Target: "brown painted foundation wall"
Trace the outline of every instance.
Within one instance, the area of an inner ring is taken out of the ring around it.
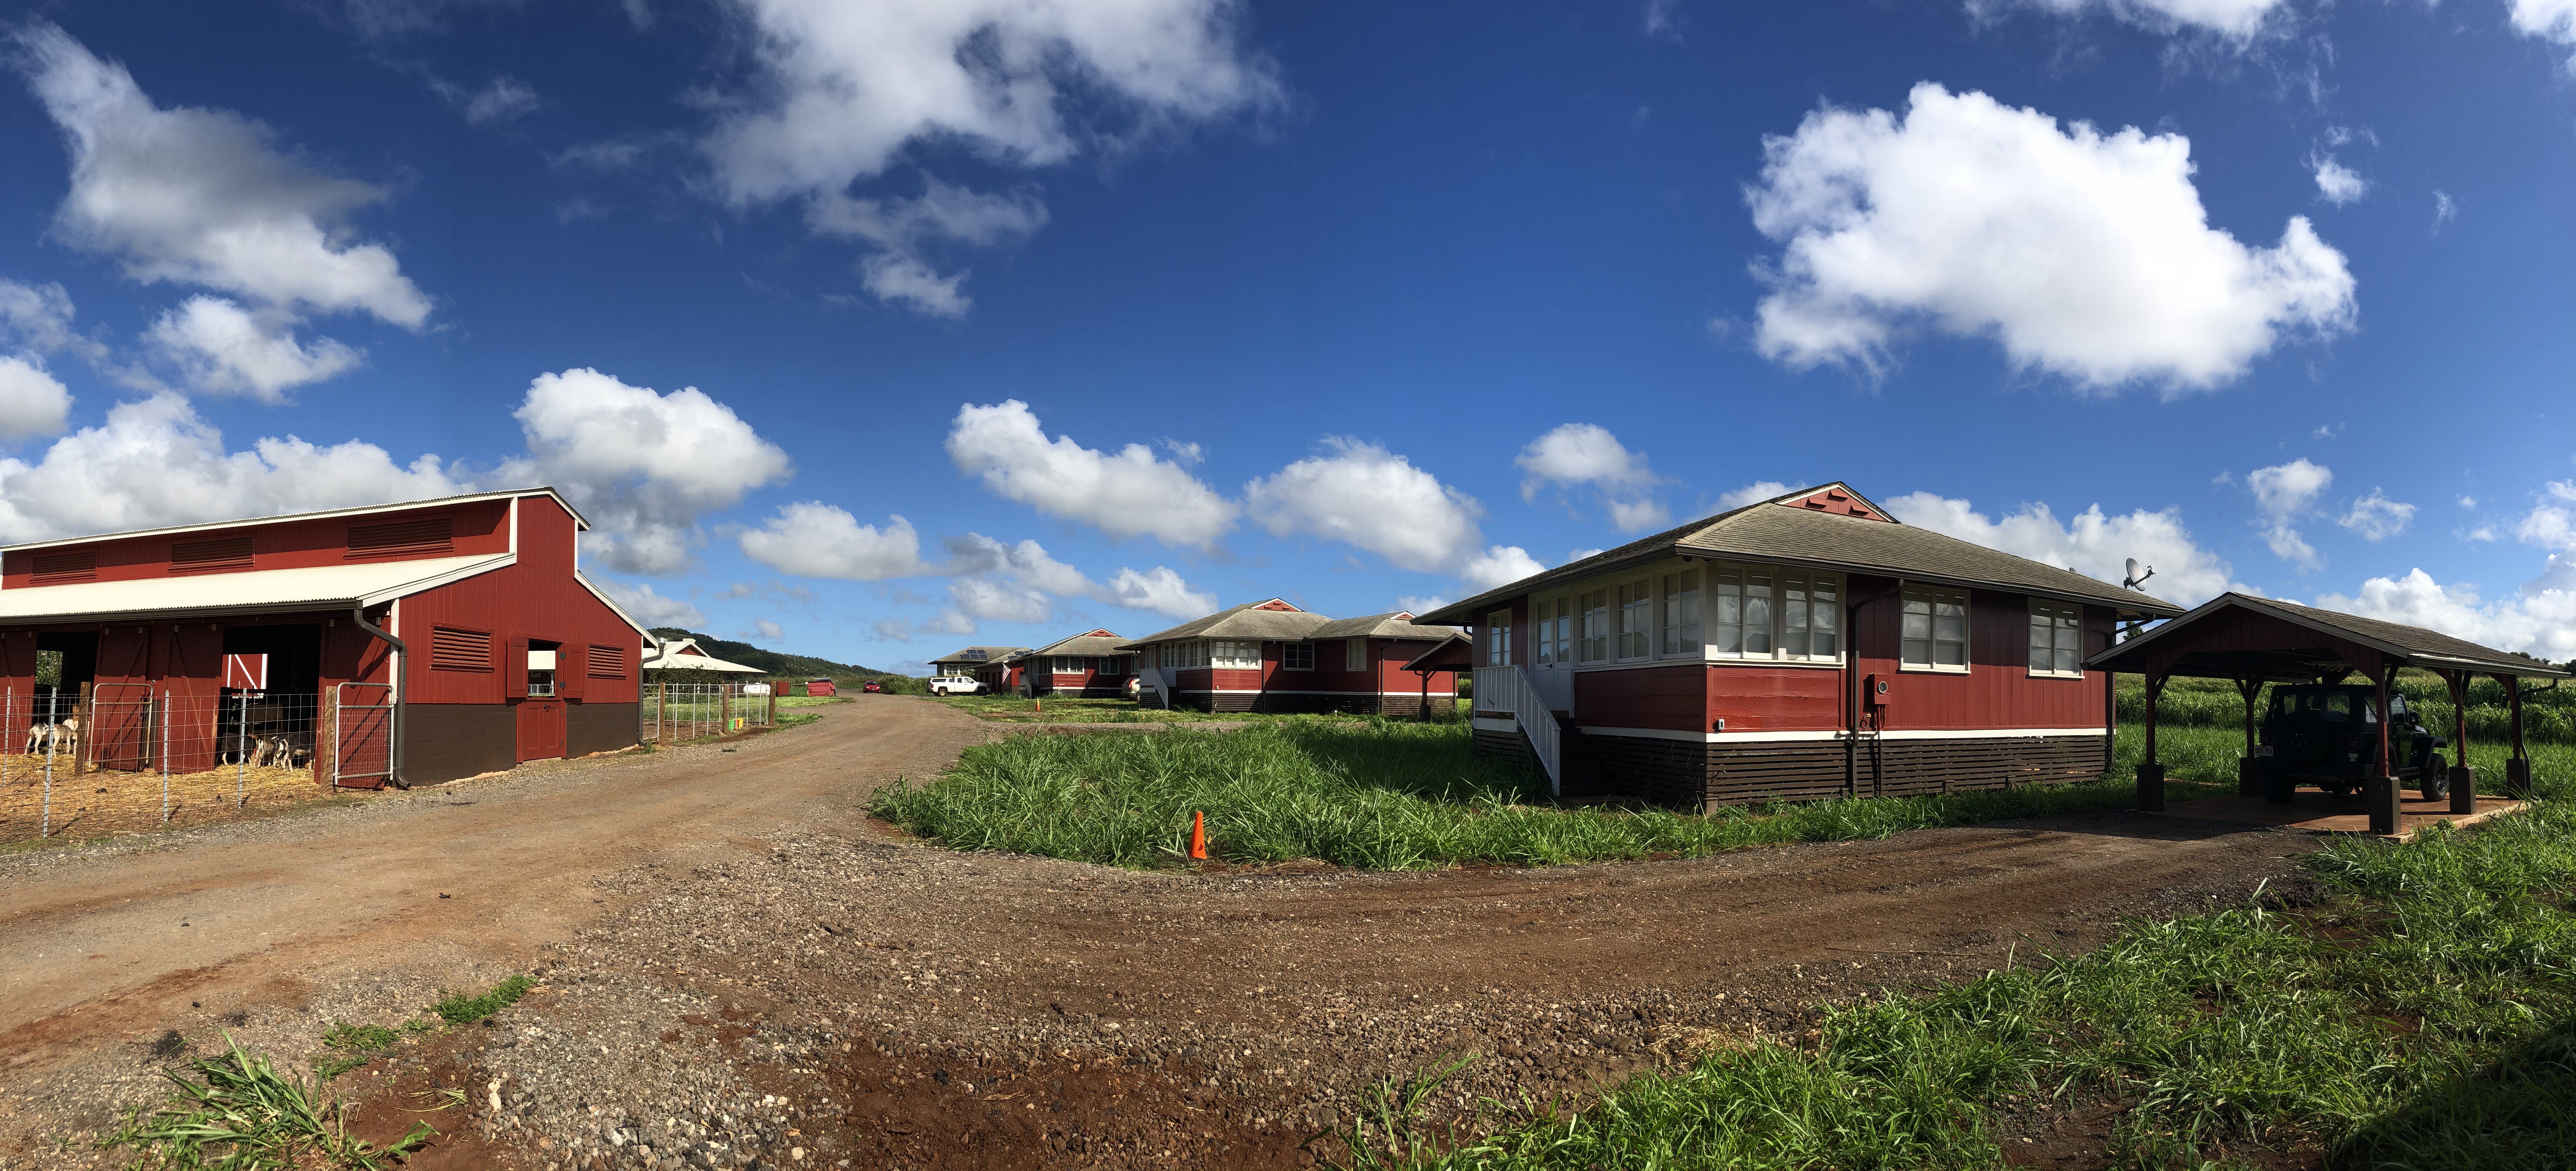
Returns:
[[[566,727],[567,755],[574,757],[626,748],[638,743],[638,705],[633,703],[594,703],[573,702],[566,705]]]
[[[514,710],[508,704],[437,704],[415,703],[406,705],[403,718],[402,777],[411,784],[432,784],[483,773],[510,769],[516,766],[516,722]],[[632,706],[626,704],[631,733]]]
[[[1176,706],[1214,712],[1295,713],[1347,712],[1415,716],[1421,715],[1422,697],[1418,695],[1384,696],[1368,693],[1228,693],[1218,694],[1179,692]],[[1432,712],[1456,711],[1457,702],[1454,693],[1444,695],[1436,691],[1429,697]],[[1158,700],[1144,699],[1144,707],[1160,707]]]
[[[1723,744],[1661,738],[1579,734],[1564,739],[1566,798],[1638,800],[1662,805],[1709,808],[1776,800],[1805,801],[1846,795],[1846,748],[1840,740]],[[1862,742],[1857,753],[1857,796],[1901,796],[2088,781],[2102,776],[2102,740],[2092,736],[2041,736]],[[1534,762],[1519,734],[1478,730],[1474,745],[1475,755]]]

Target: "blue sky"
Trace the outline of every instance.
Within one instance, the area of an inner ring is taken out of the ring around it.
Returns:
[[[46,4],[10,12],[0,129],[0,541],[30,539],[545,482],[567,489],[600,523],[584,561],[642,616],[872,665],[907,666],[968,642],[1038,644],[1093,625],[1141,635],[1216,606],[1277,595],[1340,616],[1456,597],[1768,491],[1840,478],[1915,522],[2106,577],[2137,555],[2176,602],[2238,587],[2422,623],[2559,659],[2576,656],[2576,0],[1976,0],[1970,3],[1269,5],[1200,0],[306,1],[265,5]]]

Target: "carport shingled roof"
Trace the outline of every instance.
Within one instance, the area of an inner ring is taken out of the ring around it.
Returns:
[[[1514,582],[1424,614],[1418,622],[1471,624],[1485,605],[1634,562],[1676,555],[1691,557],[1736,557],[1859,572],[1926,582],[2010,589],[2037,595],[2091,603],[2156,618],[2181,615],[2181,607],[2077,573],[1889,519],[1865,519],[1780,505],[1842,484],[1838,482],[1802,489],[1700,520]]]
[[[2351,640],[2405,660],[2407,665],[2471,670],[2528,677],[2570,678],[2569,672],[2542,661],[2484,646],[2424,628],[2230,592],[2138,637],[2119,644],[2088,659],[2086,665],[2096,670],[2137,670],[2145,655],[2180,644],[2188,647],[2193,626],[2228,609],[2243,608]]]
[[[1330,621],[1326,616],[1300,611],[1263,610],[1258,608],[1278,600],[1267,599],[1261,602],[1244,603],[1166,630],[1121,644],[1121,649],[1131,650],[1160,642],[1199,638],[1253,639],[1294,641],[1310,638],[1314,630]]]

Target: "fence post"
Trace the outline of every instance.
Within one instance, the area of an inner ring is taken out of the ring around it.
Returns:
[[[730,714],[731,684],[719,684],[719,708],[716,734],[720,736],[730,733]]]
[[[160,706],[160,760],[162,783],[161,822],[166,825],[170,818],[170,720],[171,694],[165,689]]]
[[[50,801],[53,776],[54,740],[50,734],[45,744],[44,787],[40,828],[40,837],[50,837]],[[59,684],[49,699],[49,722],[59,727]],[[75,760],[78,760],[79,746],[75,743]]]
[[[239,715],[235,752],[237,759],[237,810],[246,806],[246,775],[249,746],[247,735],[247,693],[237,696]]]
[[[655,741],[657,746],[667,743],[668,735],[665,724],[669,694],[669,683],[656,683],[656,697],[654,721]]]
[[[71,764],[73,777],[77,779],[83,772],[83,760],[94,753],[97,738],[95,734],[92,699],[93,682],[85,681],[79,685],[73,718],[77,723],[79,731]]]

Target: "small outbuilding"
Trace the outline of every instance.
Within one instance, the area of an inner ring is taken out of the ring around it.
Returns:
[[[0,693],[7,705],[0,741],[14,751],[33,723],[80,717],[83,767],[192,774],[247,757],[310,763],[316,782],[350,788],[439,781],[510,768],[519,762],[627,747],[638,742],[638,673],[646,631],[580,573],[577,538],[589,523],[552,488],[538,488],[27,543],[0,551]],[[59,654],[59,686],[37,687],[39,652]]]
[[[1032,696],[1124,697],[1129,679],[1134,676],[1134,656],[1123,649],[1121,636],[1103,627],[1075,635],[1026,653],[1019,663],[1022,669],[1021,684]]]
[[[984,684],[987,692],[1000,693],[1018,689],[1025,680],[1025,659],[1030,647],[980,646],[970,646],[929,661],[933,676],[966,676],[975,678]]]
[[[2486,675],[2503,684],[2508,700],[2509,724],[2504,779],[2508,793],[2519,798],[2529,792],[2530,768],[2523,735],[2522,679],[2567,679],[2571,672],[2541,661],[2422,628],[2230,592],[2086,660],[2088,669],[2143,675],[2148,699],[2144,761],[2137,774],[2138,807],[2149,811],[2163,808],[2164,769],[2157,755],[2156,699],[2174,676],[2233,680],[2245,703],[2245,754],[2240,760],[2240,793],[2250,796],[2259,752],[2270,746],[2258,743],[2257,697],[2265,684],[2331,684],[2357,673],[2372,683],[2377,701],[2354,718],[2376,729],[2375,757],[2364,794],[2374,832],[2395,832],[2401,796],[2389,740],[2394,719],[2389,694],[2396,671],[2407,666],[2432,672],[2446,683],[2455,713],[2448,790],[2452,812],[2466,815],[2478,809],[2474,772],[2465,765],[2468,730],[2466,693],[2473,678]]]
[[[1410,716],[1455,707],[1455,669],[1440,666],[1408,678],[1408,665],[1441,645],[1465,640],[1459,630],[1416,623],[1407,611],[1337,620],[1274,598],[1240,605],[1122,645],[1137,656],[1141,703],[1147,706],[1218,711],[1297,712],[1346,711]]]

